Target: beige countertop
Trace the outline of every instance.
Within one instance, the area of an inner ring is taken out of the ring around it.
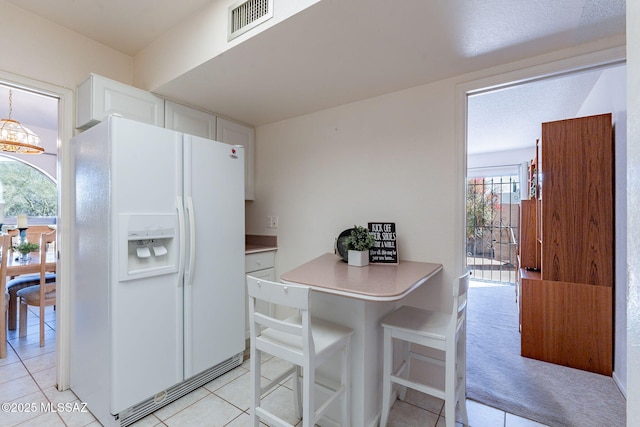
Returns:
[[[264,252],[268,251],[277,250],[277,246],[267,246],[251,244],[246,244],[245,247],[245,254]]]
[[[253,235],[245,235],[245,254],[256,253],[268,251],[277,250],[277,236]]]
[[[350,266],[335,254],[327,253],[281,275],[281,281],[287,283],[308,285],[317,291],[346,296],[359,299],[378,301],[389,301],[400,300],[444,268],[441,264],[407,261],[401,261],[397,264],[373,264],[363,267]]]

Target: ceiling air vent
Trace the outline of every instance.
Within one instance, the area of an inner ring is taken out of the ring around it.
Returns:
[[[259,25],[273,17],[273,0],[247,0],[236,3],[229,7],[228,41],[236,37]]]

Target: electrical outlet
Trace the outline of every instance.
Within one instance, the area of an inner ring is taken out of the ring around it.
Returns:
[[[278,228],[278,217],[276,216],[267,216],[267,228]]]

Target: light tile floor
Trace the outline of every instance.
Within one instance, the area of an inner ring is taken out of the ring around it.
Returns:
[[[46,339],[44,348],[39,347],[38,317],[35,311],[30,311],[28,319],[28,335],[20,340],[17,330],[8,332],[7,358],[0,360],[0,426],[6,427],[11,426],[100,426],[90,412],[81,412],[82,404],[70,389],[61,393],[55,389],[55,311],[49,306],[46,312]],[[221,426],[238,427],[250,425],[249,408],[249,377],[248,362],[135,423],[135,427],[160,426]],[[443,401],[417,392],[408,391],[406,401],[396,401],[391,412],[389,426],[445,427]],[[524,427],[543,426],[538,423],[468,400],[467,405],[471,427]],[[302,425],[294,414],[291,405],[291,390],[285,383],[272,391],[265,399],[265,403],[290,423]],[[266,358],[263,362],[263,376],[271,378],[284,367],[277,359]],[[59,411],[46,410],[51,407],[57,408],[59,403],[69,403]],[[6,404],[16,412],[6,412]]]

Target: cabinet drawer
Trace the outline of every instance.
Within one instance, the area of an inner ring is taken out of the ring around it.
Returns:
[[[247,254],[245,256],[245,272],[248,273],[264,269],[271,268],[275,267],[275,251],[265,251],[267,252],[262,252]]]

